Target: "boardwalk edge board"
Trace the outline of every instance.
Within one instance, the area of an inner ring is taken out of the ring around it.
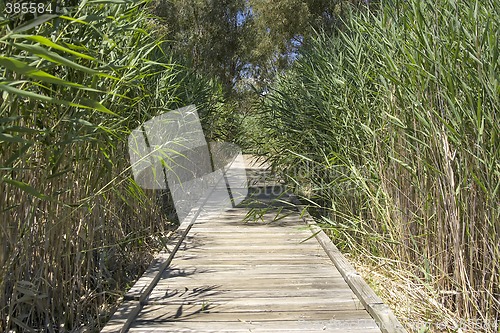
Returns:
[[[314,235],[354,293],[359,299],[369,313],[373,318],[383,333],[408,333],[396,317],[392,311],[376,294],[357,272],[332,241],[318,225],[314,220],[305,207],[295,195],[292,199],[292,201],[302,213],[302,218],[306,224],[310,227],[313,234]]]

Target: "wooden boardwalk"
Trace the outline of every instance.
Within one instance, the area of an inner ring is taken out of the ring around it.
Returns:
[[[181,227],[169,251],[160,254],[145,274],[127,294],[122,305],[116,312],[102,332],[320,332],[328,331],[343,332],[405,332],[394,316],[359,276],[335,247],[311,220],[302,218],[298,210],[287,204],[276,204],[265,214],[263,220],[244,221],[244,217],[252,207],[266,206],[273,198],[259,180],[264,170],[254,164],[248,170],[253,197],[237,207],[208,218],[197,219],[194,224]],[[293,201],[292,197],[285,195],[283,199]],[[279,211],[279,220],[273,221]]]

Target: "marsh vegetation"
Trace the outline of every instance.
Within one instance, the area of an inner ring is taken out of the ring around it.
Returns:
[[[161,201],[161,194],[142,189],[132,179],[127,150],[127,135],[150,117],[190,104],[197,104],[208,141],[233,141],[249,152],[266,158],[315,215],[338,246],[365,268],[373,283],[411,331],[471,331],[497,332],[500,318],[499,121],[500,89],[499,66],[500,0],[474,1],[435,0],[385,1],[270,1],[170,2],[112,0],[65,3],[64,11],[59,14],[3,16],[0,21],[0,270],[0,331],[44,332],[99,331],[123,293],[145,269],[154,253],[162,249],[175,225],[171,207]],[[402,282],[393,286],[382,281]]]

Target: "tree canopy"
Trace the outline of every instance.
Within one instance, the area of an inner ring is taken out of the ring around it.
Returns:
[[[261,89],[267,85],[275,74],[289,66],[297,54],[297,50],[310,35],[313,29],[326,28],[336,24],[338,15],[342,10],[342,1],[326,0],[284,0],[280,1],[264,0],[157,0],[155,10],[155,14],[162,18],[162,25],[167,36],[171,41],[171,48],[188,61],[190,66],[201,73],[217,77],[222,83],[227,94],[243,89],[249,84]]]

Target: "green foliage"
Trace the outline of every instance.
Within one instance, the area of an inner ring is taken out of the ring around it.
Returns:
[[[0,331],[79,331],[83,329],[96,330],[102,327],[113,304],[123,290],[147,265],[153,252],[160,249],[168,232],[173,226],[161,212],[154,192],[140,189],[131,177],[127,148],[127,137],[130,131],[155,115],[189,104],[197,104],[203,119],[209,119],[219,106],[221,99],[221,89],[173,61],[165,49],[163,41],[154,30],[154,18],[148,14],[150,1],[85,1],[60,16],[14,16],[0,19],[0,71],[0,204]]]
[[[346,9],[353,5],[357,5],[358,1],[346,0],[335,1],[329,0],[283,0],[279,1],[267,0],[252,0],[248,2],[252,10],[252,27],[255,40],[252,51],[253,68],[255,77],[261,84],[274,78],[274,75],[287,68],[292,64],[298,50],[303,44],[306,44],[316,29],[324,29],[329,30],[342,25],[341,19],[344,17]]]
[[[171,42],[170,46],[173,51],[190,60],[190,65],[195,71],[220,79],[226,96],[239,96],[241,86],[252,85],[261,90],[266,87],[278,72],[288,67],[293,60],[296,51],[311,34],[314,28],[324,27],[329,28],[340,24],[339,18],[350,3],[361,2],[350,0],[335,1],[329,0],[284,0],[280,1],[262,0],[245,1],[241,0],[207,1],[197,0],[156,0],[155,5],[155,13],[162,18],[160,23]]]
[[[275,167],[306,197],[322,207],[318,213],[344,247],[351,250],[368,249],[373,255],[383,255],[396,260],[430,282],[437,290],[449,292],[441,301],[460,317],[481,319],[493,322],[500,317],[500,265],[500,214],[498,197],[500,182],[498,129],[499,125],[500,86],[499,67],[500,1],[475,2],[414,0],[381,7],[376,12],[360,11],[346,19],[346,26],[332,35],[319,33],[302,53],[292,68],[275,83],[263,103],[263,119],[260,140],[271,139],[264,152]]]
[[[225,94],[230,93],[236,81],[241,76],[240,72],[248,59],[245,47],[252,39],[249,29],[249,21],[242,20],[238,22],[238,18],[245,10],[245,0],[205,1],[193,0],[189,1],[173,0],[175,1],[158,1],[154,12],[163,19],[161,23],[167,35],[171,40],[170,47],[183,58],[189,60],[189,64],[196,72],[211,76],[218,79],[222,82]]]

